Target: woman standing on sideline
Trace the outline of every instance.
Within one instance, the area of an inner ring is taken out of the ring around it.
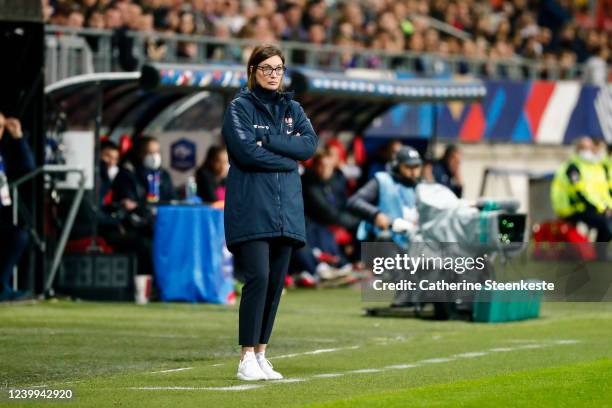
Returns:
[[[272,329],[292,251],[305,245],[305,225],[301,183],[297,162],[311,157],[316,151],[318,138],[300,104],[292,99],[293,92],[283,92],[284,56],[276,46],[262,45],[254,48],[247,65],[248,83],[231,102],[225,113],[222,134],[228,150],[230,167],[226,183],[226,199],[224,217],[226,244],[233,254],[235,269],[244,276],[245,284],[242,291],[239,313],[239,343],[242,347],[241,358],[236,376],[243,380],[283,379],[264,356]]]

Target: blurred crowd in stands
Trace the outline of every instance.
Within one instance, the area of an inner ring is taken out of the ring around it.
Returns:
[[[596,6],[585,0],[404,0],[366,0],[362,1],[302,0],[43,0],[46,21],[51,24],[79,28],[83,27],[114,30],[119,33],[134,30],[149,33],[204,35],[219,38],[238,38],[262,41],[292,41],[315,44],[330,44],[400,53],[406,51],[432,54],[437,58],[421,57],[413,69],[444,74],[448,67],[444,58],[455,56],[489,60],[519,61],[524,58],[542,62],[541,77],[547,77],[547,69],[559,69],[562,73],[575,68],[577,63],[586,63],[588,77],[595,83],[605,82],[612,44],[612,4],[608,1],[599,1]],[[146,57],[155,60],[165,58],[168,49],[162,40],[152,39],[146,43]],[[179,58],[189,59],[197,58],[197,43],[182,40],[175,51]],[[348,51],[340,56],[343,67],[353,67],[357,56]],[[207,50],[211,59],[225,59],[225,51],[219,48]],[[368,60],[368,67],[375,68],[381,64],[375,57]],[[484,65],[481,75],[494,74],[489,70],[501,68]],[[294,63],[300,63],[301,55],[296,55]],[[124,61],[123,68],[133,68]],[[494,72],[503,77],[505,72]],[[469,69],[460,66],[459,71]]]

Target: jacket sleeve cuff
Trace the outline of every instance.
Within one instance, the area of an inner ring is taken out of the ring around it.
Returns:
[[[265,132],[261,138],[262,144],[265,146],[270,144],[270,136],[271,136],[269,132]]]

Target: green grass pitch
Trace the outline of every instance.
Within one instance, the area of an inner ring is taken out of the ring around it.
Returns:
[[[319,406],[323,407],[516,406],[540,407],[547,406],[612,406],[612,303],[544,303],[540,319],[502,324],[482,324],[364,316],[361,308],[377,304],[362,302],[359,288],[289,291],[283,296],[268,355],[275,368],[286,376],[286,382],[243,382],[235,378],[238,360],[237,329],[238,307],[200,304],[151,304],[143,306],[123,303],[49,301],[26,304],[0,304],[0,407],[53,406],[54,402],[8,400],[8,389],[31,387],[38,389],[70,389],[74,393],[72,401],[57,402],[60,406],[97,407],[254,407]]]

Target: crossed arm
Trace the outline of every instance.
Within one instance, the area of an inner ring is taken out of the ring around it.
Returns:
[[[306,160],[313,156],[317,148],[318,141],[318,137],[306,115],[302,107],[300,105],[297,116],[293,134],[268,134],[263,137],[262,142],[262,146],[272,152],[297,160]]]
[[[231,102],[226,114],[222,133],[229,152],[241,166],[260,171],[291,171],[297,168],[297,161],[309,159],[317,149],[318,137],[301,107],[300,107],[294,129],[294,134],[266,134],[260,143],[258,144],[250,116],[242,105],[235,100]]]
[[[257,143],[252,121],[250,116],[243,106],[234,99],[230,104],[225,114],[222,134],[229,153],[241,167],[255,171],[292,171],[297,169],[297,163],[295,159],[283,156],[275,153],[261,146]]]

